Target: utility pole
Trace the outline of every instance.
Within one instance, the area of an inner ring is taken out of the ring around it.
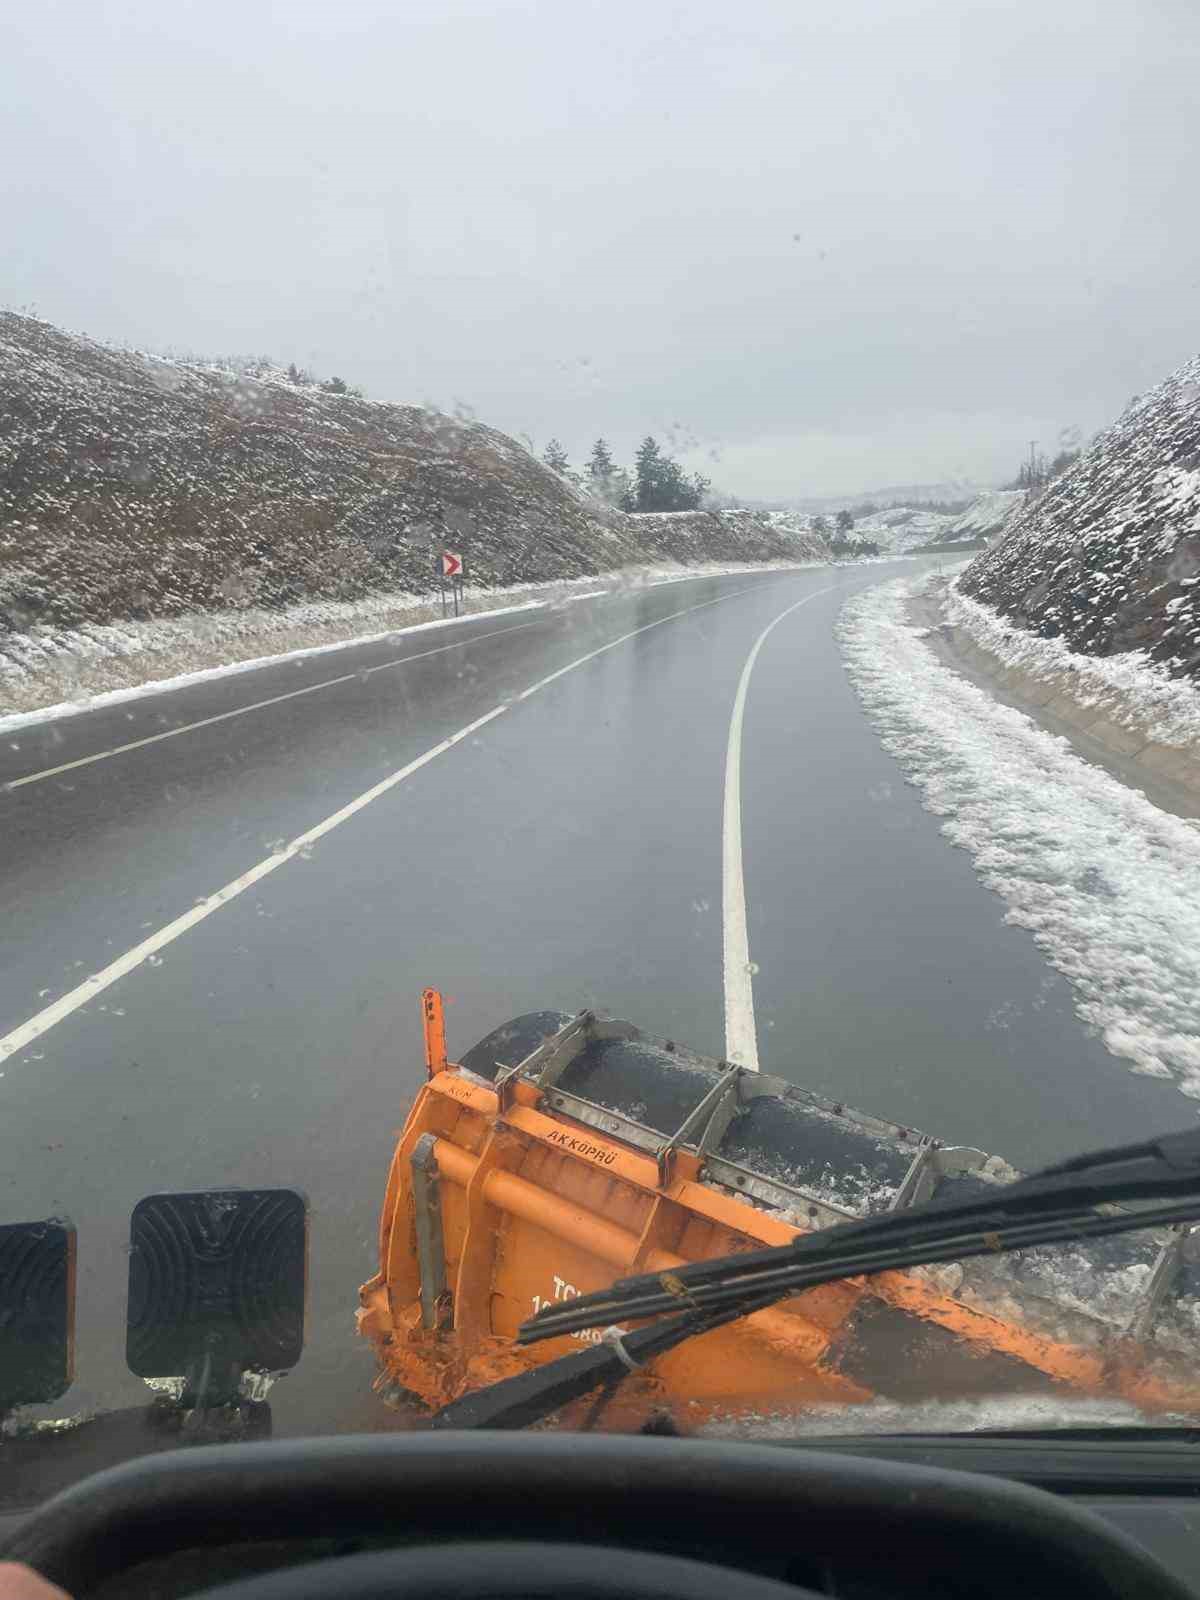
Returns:
[[[1029,470],[1029,486],[1031,490],[1036,484],[1036,440],[1030,440],[1030,447]]]

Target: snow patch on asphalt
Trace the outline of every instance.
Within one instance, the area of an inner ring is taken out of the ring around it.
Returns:
[[[1053,966],[1072,982],[1078,1016],[1138,1073],[1174,1080],[1184,1095],[1200,1100],[1200,832],[1195,824],[1168,814],[1074,754],[1070,745],[943,666],[906,619],[907,600],[928,579],[923,577],[888,583],[849,600],[837,627],[851,680],[886,747],[921,791],[927,809],[944,818],[942,833],[972,854],[983,882],[1009,903],[1008,921],[1029,930]]]

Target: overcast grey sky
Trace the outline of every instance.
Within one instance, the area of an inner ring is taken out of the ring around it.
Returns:
[[[602,433],[626,456],[646,430],[669,436],[724,488],[753,497],[835,493],[879,484],[1010,475],[1031,437],[1051,446],[1064,425],[1093,431],[1200,346],[1200,7],[1195,0],[623,0],[491,0],[37,0],[0,19],[0,300],[101,338],[213,354],[266,354],[348,376],[377,398],[468,405],[484,420],[543,443],[556,433],[576,458]]]

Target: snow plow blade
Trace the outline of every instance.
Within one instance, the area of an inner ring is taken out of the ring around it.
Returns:
[[[617,1278],[774,1244],[876,1211],[972,1195],[1021,1176],[1001,1160],[850,1109],[782,1080],[709,1058],[593,1014],[530,1013],[490,1033],[456,1065],[446,1058],[440,996],[425,991],[427,1076],[398,1138],[380,1222],[380,1272],[362,1288],[359,1327],[377,1351],[380,1391],[437,1407],[601,1337],[595,1329],[517,1349],[517,1327],[545,1304],[606,1287]],[[603,1425],[620,1426],[650,1399],[685,1425],[748,1413],[794,1414],[818,1405],[1057,1392],[1127,1400],[1144,1410],[1200,1411],[1195,1361],[1200,1331],[1200,1229],[1159,1227],[1107,1239],[825,1284],[685,1343],[624,1384]]]

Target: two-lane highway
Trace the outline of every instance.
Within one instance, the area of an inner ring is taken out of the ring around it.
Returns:
[[[78,1379],[58,1410],[136,1403],[144,1391],[123,1369],[125,1245],[131,1205],[151,1190],[280,1183],[305,1189],[312,1207],[309,1337],[302,1365],[272,1396],[278,1432],[388,1425],[352,1327],[357,1284],[371,1272],[375,1224],[393,1138],[421,1074],[417,995],[430,982],[447,991],[453,1052],[517,1011],[594,1004],[717,1055],[726,1052],[731,951],[747,953],[731,984],[738,1027],[750,1028],[764,1068],[953,1140],[990,1147],[1021,1164],[1170,1125],[1172,1088],[1132,1077],[1077,1025],[1066,989],[921,806],[859,712],[831,632],[846,594],[892,575],[882,566],[702,578],[428,630],[224,677],[11,733],[1,750],[0,1080],[6,1220],[69,1213],[79,1226]],[[731,846],[731,781],[741,829]]]

